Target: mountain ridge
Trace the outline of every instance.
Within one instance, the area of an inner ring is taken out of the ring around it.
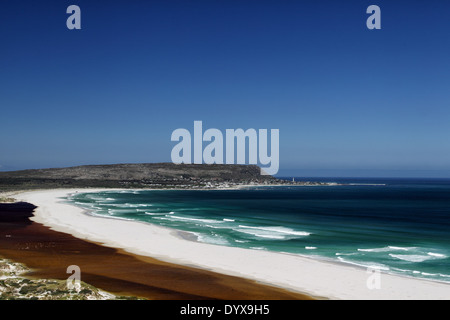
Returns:
[[[202,164],[145,163],[124,163],[120,164],[96,165],[84,165],[71,167],[21,170],[0,172],[0,190],[21,189],[54,188],[65,187],[96,187],[141,188],[158,187],[162,188],[177,187],[201,187],[228,184],[277,184],[285,182],[269,175],[261,175],[261,168],[255,165]]]

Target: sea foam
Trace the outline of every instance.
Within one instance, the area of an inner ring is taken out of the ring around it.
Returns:
[[[432,259],[434,257],[427,255],[409,255],[393,254],[389,254],[389,256],[390,256],[397,259],[410,262],[414,262],[416,263],[421,262]]]
[[[407,251],[412,250],[417,248],[415,247],[400,247],[392,246],[389,246],[380,248],[364,249],[357,249],[358,251],[363,252],[382,252],[399,251]]]
[[[261,238],[276,240],[282,240],[293,239],[295,238],[309,236],[310,233],[302,231],[297,231],[289,228],[276,226],[270,227],[258,227],[241,225],[237,228],[233,228],[233,230],[239,232],[252,235]]]

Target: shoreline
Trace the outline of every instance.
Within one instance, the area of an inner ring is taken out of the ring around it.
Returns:
[[[107,219],[132,222],[166,230],[171,235],[181,240],[189,241],[202,244],[223,247],[224,245],[202,242],[198,240],[199,236],[194,232],[182,230],[154,224],[148,222],[118,217],[112,217],[100,215],[97,215],[92,211],[77,205],[61,199],[61,202],[77,208],[82,211],[83,214],[90,217],[95,217],[103,219]],[[286,252],[279,252],[266,250],[262,252],[266,252],[303,258],[304,259],[309,259],[339,266],[348,267],[352,267],[364,271],[366,271],[368,267],[355,263],[348,263],[335,260],[327,257],[319,256],[311,256]],[[450,283],[442,281],[420,278],[388,272],[383,269],[382,273],[409,279],[413,279],[435,283],[442,283],[450,286]],[[197,191],[232,190],[237,190],[241,188],[229,188],[227,189],[193,189],[189,191]],[[157,191],[161,191],[161,189],[115,189],[119,191],[127,190],[132,191],[146,190]],[[114,190],[112,189],[99,189],[94,191],[80,192],[81,193],[94,193]],[[225,246],[226,247],[242,249],[245,250],[258,251],[260,250],[235,247],[231,246]],[[170,189],[177,191],[187,189]],[[176,261],[171,261],[171,263],[179,263]],[[203,266],[195,266],[198,268],[203,268]],[[67,196],[71,196],[70,192]],[[211,270],[207,268],[204,270]]]
[[[241,277],[269,285],[313,296],[334,299],[450,299],[450,285],[444,283],[401,276],[385,273],[381,273],[381,289],[369,289],[366,284],[371,274],[362,267],[346,265],[303,256],[207,244],[187,239],[177,234],[178,230],[166,228],[142,222],[104,218],[86,214],[84,209],[61,201],[61,197],[66,197],[69,193],[109,191],[123,189],[58,189],[52,190],[26,192],[16,195],[18,199],[32,203],[38,207],[31,219],[56,231],[67,233],[79,238],[100,243],[108,247],[119,248],[131,253],[151,257],[165,262],[197,268],[227,275]]]
[[[115,300],[145,299],[154,300],[207,300],[211,299],[228,300],[311,300],[311,297],[271,286],[263,285],[247,279],[229,276],[200,269],[167,263],[148,257],[132,254],[123,250],[109,247],[90,241],[83,240],[66,233],[58,232],[31,220],[35,206],[28,204],[15,204],[0,206],[0,281],[0,298],[9,300],[22,299],[36,299],[53,300],[66,299],[75,300],[92,299],[96,300],[105,298],[101,291],[109,298]],[[78,292],[66,287],[67,276],[66,269],[73,264],[80,268],[80,277],[82,289]],[[19,266],[23,271],[19,278],[13,271],[12,278],[7,276],[12,273],[11,266]]]
[[[107,219],[127,221],[149,225],[158,228],[166,229],[172,235],[183,240],[223,247],[224,245],[202,242],[198,240],[199,236],[194,232],[177,229],[159,225],[148,222],[118,217],[112,217],[101,215],[97,215],[92,211],[77,205],[67,200],[65,203],[78,208],[87,216],[96,217]],[[296,257],[300,257],[306,259],[311,259],[315,261],[321,261],[330,264],[347,267],[352,267],[366,272],[368,268],[375,269],[369,266],[365,266],[361,264],[349,262],[344,262],[327,257],[317,255],[313,256],[303,255],[305,254],[271,251],[267,250],[263,252],[268,252]],[[441,281],[437,280],[410,276],[380,269],[381,273],[408,279],[412,279],[434,283],[440,283],[450,286],[450,282]],[[227,190],[240,190],[253,187],[268,187],[265,185],[242,185],[226,188],[196,189],[189,189],[189,191],[213,191],[218,190],[222,191]],[[84,191],[79,193],[91,193],[113,191],[140,191],[144,190],[149,191],[168,191],[168,189],[92,189],[95,191]],[[177,189],[175,188],[169,190],[179,191],[188,189]],[[333,185],[329,184],[325,186],[340,186],[339,184]],[[282,187],[287,185],[274,185],[274,188],[278,186]],[[244,249],[246,250],[257,251],[256,249]],[[293,186],[296,187],[306,187],[302,185]],[[70,196],[74,193],[68,193],[67,196]],[[240,248],[238,247],[228,246],[234,248]]]

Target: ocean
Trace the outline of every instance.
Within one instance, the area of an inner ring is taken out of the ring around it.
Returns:
[[[304,181],[336,182],[340,185],[326,186],[287,186],[251,187],[240,190],[127,190],[72,194],[68,201],[87,210],[90,214],[112,218],[140,221],[190,232],[197,236],[197,241],[219,245],[289,253],[377,269],[390,273],[450,283],[450,180],[440,179],[345,179],[329,178],[313,179],[295,178]]]

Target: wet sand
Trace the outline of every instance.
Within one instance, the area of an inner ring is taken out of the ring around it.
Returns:
[[[187,299],[191,300],[200,299],[224,299],[229,300],[252,299],[312,299],[309,296],[266,285],[260,284],[252,280],[210,272],[205,270],[187,267],[164,262],[151,258],[128,253],[124,251],[79,239],[65,233],[57,232],[39,223],[31,221],[33,206],[8,206],[0,205],[0,255],[4,257],[24,264],[34,271],[26,276],[38,278],[67,279],[69,275],[65,272],[69,265],[78,265],[81,270],[81,280],[98,288],[117,295],[128,295],[152,299]]]

